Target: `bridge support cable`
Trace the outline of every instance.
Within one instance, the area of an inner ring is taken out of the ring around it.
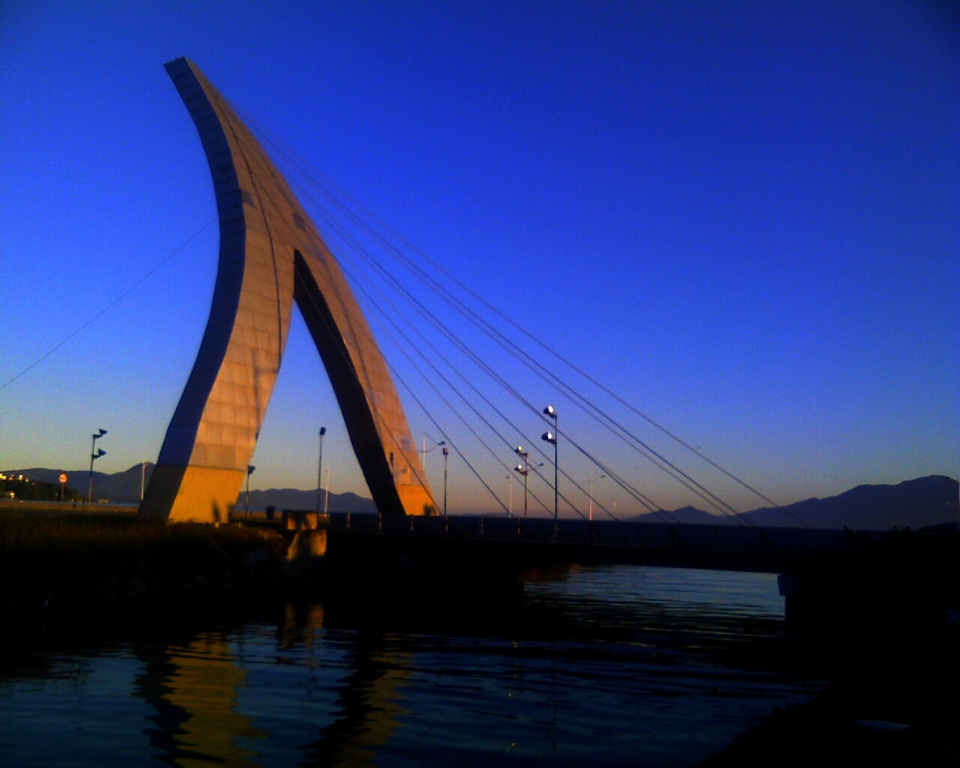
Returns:
[[[383,267],[358,240],[344,231],[341,224],[334,219],[323,216],[328,225],[337,230],[341,238],[350,243],[353,250],[362,257],[385,280],[393,285],[396,292],[405,297],[422,318],[432,325],[479,368],[483,371],[520,402],[530,413],[540,416],[539,409],[526,399],[488,364],[478,356],[444,326],[436,320],[435,316],[404,286]],[[586,410],[595,410],[595,417],[602,422],[606,421],[608,429],[613,432],[630,447],[639,452],[656,466],[693,492],[709,504],[725,514],[737,513],[728,506],[729,512],[723,508],[723,502],[719,500],[713,501],[709,497],[713,495],[704,489],[705,493],[697,490],[698,483],[687,475],[686,480],[676,476],[674,472],[685,475],[682,471],[675,467],[671,470],[663,466],[658,459],[662,460],[669,465],[668,461],[640,441],[641,448],[631,445],[628,438],[633,436],[619,424],[594,407],[574,390],[564,383],[553,380],[557,383],[574,398],[586,402]],[[354,279],[359,291],[371,299],[371,305],[376,307],[380,302],[373,300],[365,286],[368,282]],[[443,355],[423,334],[416,330],[416,324],[410,324],[421,339],[425,343],[438,355]],[[506,418],[476,387],[468,382],[469,386],[489,405],[495,409],[502,417]],[[658,510],[658,506],[648,501],[642,503],[652,511]],[[564,472],[565,477],[586,494],[583,488]],[[634,488],[630,495],[639,501],[640,497]],[[512,427],[521,435],[523,431],[508,420]],[[449,367],[463,377],[452,363]],[[572,508],[576,509],[576,505],[565,499]],[[541,375],[536,368],[531,368],[535,374]],[[395,311],[397,306],[390,302]]]
[[[326,185],[316,183],[317,173],[306,173],[324,198],[341,210],[371,237],[375,239],[392,258],[399,261],[420,280],[463,316],[520,361],[542,378],[560,386],[609,429],[619,429],[639,446],[634,448],[663,471],[665,467],[643,452],[647,451],[687,480],[682,482],[671,472],[666,472],[690,490],[700,488],[698,495],[725,514],[738,514],[734,509],[628,430],[525,351],[480,316],[387,238],[368,223],[373,216],[327,180]],[[553,350],[464,284],[441,265],[394,233],[397,240],[466,294],[500,318],[510,326],[620,404],[728,477],[774,506],[775,502],[767,498],[617,395],[594,378]],[[399,286],[398,280],[380,267],[384,277]],[[377,222],[383,228],[391,232],[389,227]]]
[[[329,335],[337,335],[339,330],[332,326],[326,314],[318,304],[313,292],[306,291],[300,294],[300,301],[308,302],[308,306],[312,307],[316,322],[323,326]],[[395,451],[400,452],[404,449],[397,441],[396,437],[383,418],[378,405],[374,402],[371,410],[377,423],[379,433],[388,438]],[[429,486],[415,465],[411,464],[410,469],[417,480],[423,486],[434,509],[438,508],[436,501]],[[345,350],[339,348],[339,354],[345,365],[353,366]],[[299,266],[296,259],[295,266]],[[371,338],[371,342],[376,343]]]
[[[509,473],[511,469],[474,429],[424,372],[407,351],[412,347],[432,370],[435,376],[445,383],[501,441],[509,449],[512,445],[450,380],[421,350],[419,345],[413,344],[389,313],[382,311],[383,306],[396,310],[396,304],[379,290],[376,297],[370,292],[367,281],[357,281],[358,291],[367,297],[377,309],[372,315],[380,318],[394,330],[382,329],[391,337],[398,333],[408,344],[396,346],[429,386],[502,467]],[[668,513],[624,480],[610,467],[602,463],[566,435],[566,439],[581,453],[608,475],[629,495],[666,523],[675,522]],[[523,441],[523,432],[455,366],[451,363],[415,325],[411,324],[417,337],[469,386],[472,391],[513,428]],[[475,475],[482,480],[479,474],[467,460],[461,450],[421,401],[401,374],[391,365],[391,373],[418,404],[444,438],[468,464]],[[435,324],[442,333],[449,334],[419,302],[418,309],[427,321]],[[589,492],[565,471],[561,469],[563,477],[590,498]],[[531,411],[539,414],[538,410],[517,392],[511,389],[512,393]],[[566,495],[561,493],[563,499],[581,518],[587,518]],[[534,491],[529,493],[545,512],[550,510]],[[602,503],[593,499],[599,508],[612,519],[618,520]],[[484,482],[485,487],[502,507],[506,509],[498,495]],[[535,466],[531,470],[549,486],[549,482]],[[546,459],[550,458],[534,443],[541,456]],[[451,335],[452,342],[460,343]]]
[[[779,504],[713,460],[698,449],[631,404],[587,372],[554,350],[449,272],[442,265],[381,222],[376,222],[389,231],[411,251],[476,301],[532,342],[610,397],[688,451],[765,502],[776,508],[780,508]],[[433,277],[411,260],[408,265],[420,274],[423,279],[436,283]],[[351,200],[356,206],[363,207]]]
[[[437,293],[464,317],[485,333],[516,359],[546,382],[557,385],[586,411],[591,413],[612,432],[625,436],[637,444],[630,447],[637,451],[656,466],[723,514],[728,515],[738,515],[737,511],[645,442],[624,427],[616,420],[563,380],[485,320],[435,280],[414,265],[415,269],[431,283]],[[385,279],[393,283],[398,291],[420,306],[421,315],[436,325],[435,319],[409,291],[377,261],[371,257],[372,263]],[[480,366],[493,371],[469,352]],[[531,403],[530,410],[535,413],[540,413]],[[527,337],[536,339],[525,330]],[[541,341],[537,343],[549,350]],[[403,256],[396,248],[392,249]]]
[[[123,300],[151,278],[176,256],[184,250],[205,231],[217,222],[217,217],[213,216],[181,244],[170,252],[140,278],[122,292],[118,296],[56,344],[11,378],[0,384],[0,391],[12,384],[65,346],[119,304]]]
[[[460,397],[501,441],[507,447],[513,446],[450,380],[437,365],[422,352],[419,345],[409,343],[410,339],[388,313],[378,312],[387,323],[408,342],[405,346],[397,345],[401,352],[416,368],[425,382],[436,390],[438,395],[442,396],[433,384],[431,377],[425,375],[412,359],[406,350],[412,348],[442,381]],[[474,393],[515,430],[521,440],[525,439],[523,431],[514,423],[455,366],[450,362],[414,324],[410,326],[425,345],[446,363],[449,369],[455,373]],[[669,514],[618,476],[616,472],[600,463],[579,445],[572,441],[568,435],[563,435],[577,450],[611,476],[627,493],[660,518]],[[618,519],[607,508],[591,496],[589,492],[573,477],[561,468],[559,471],[566,480],[594,502],[604,512],[613,519]],[[378,293],[379,301],[375,301],[373,296],[368,293],[366,286],[361,286],[359,290],[369,297],[375,307],[381,302],[395,309],[395,305],[389,298]],[[528,409],[542,415],[530,402],[523,399],[519,392],[507,387]],[[582,518],[587,518],[565,494],[559,493],[560,497]],[[419,304],[418,308],[429,322],[435,322],[434,318]],[[550,458],[535,442],[533,446],[545,460]],[[549,485],[549,481],[538,471],[537,467],[531,467],[536,475]],[[437,323],[437,329],[446,335],[450,332]],[[532,494],[546,511],[550,510],[536,495]],[[495,459],[506,469],[510,469],[494,454]],[[497,382],[507,386],[500,376],[496,376]],[[469,424],[457,413],[465,425],[470,429]],[[451,340],[459,345],[459,340],[451,336]],[[395,370],[394,375],[402,379]],[[469,349],[463,350],[472,355]]]
[[[568,439],[568,441],[572,446],[606,474],[629,495],[644,506],[655,516],[664,523],[675,524],[679,522],[673,513],[662,508],[643,494],[614,470],[599,459],[588,452],[580,445]],[[739,517],[733,517],[739,525],[754,524],[749,521],[745,521]]]
[[[397,377],[401,385],[427,416],[444,438],[497,503],[509,514],[509,509],[483,478],[466,456],[452,439],[432,416],[428,410],[412,388],[408,385],[403,377],[392,371],[393,375]],[[434,387],[435,392],[442,398],[442,394]],[[509,469],[505,463],[500,461],[503,467]],[[468,429],[473,432],[472,428],[465,422]]]
[[[351,234],[339,221],[331,217],[327,216],[325,211],[321,207],[321,215],[319,218],[326,223],[330,230],[334,232],[348,248],[349,251],[365,255],[368,261],[382,271],[382,268],[376,260],[372,258],[372,257],[358,240],[354,237]],[[358,280],[353,276],[354,283],[358,286],[358,292],[366,296],[371,302],[374,307],[378,307],[378,302],[373,299],[367,289],[368,281]],[[319,309],[313,296],[308,296],[304,295],[303,299],[309,302],[311,302],[315,310]],[[411,467],[414,475],[422,482],[423,480],[418,471],[415,467]],[[402,377],[396,369],[391,366],[393,375],[402,380]],[[381,413],[375,413],[381,426],[384,426]],[[471,430],[476,437],[484,444],[482,438],[476,431],[471,429]],[[535,499],[546,509],[546,505],[534,494]],[[431,383],[427,377],[423,375],[422,370],[419,370],[420,375],[429,383]],[[470,428],[469,422],[460,416],[461,419],[466,426]],[[324,314],[318,311],[317,313],[320,317],[320,321],[323,322]],[[496,457],[496,453],[486,445],[488,451]],[[367,337],[370,342],[376,344],[375,340],[369,335]],[[336,330],[327,326],[327,331],[332,333]],[[436,508],[436,503],[431,494],[431,502]],[[446,400],[448,406],[455,412],[456,412],[452,405]],[[398,345],[401,350],[405,352],[404,346]],[[463,456],[462,450],[458,450],[459,455]],[[347,275],[350,271],[344,268],[344,271]],[[410,389],[408,385],[404,382],[405,388]],[[497,498],[498,503],[502,505],[502,501]],[[391,435],[392,440],[396,443],[396,439]],[[358,333],[362,331],[366,333],[363,329],[359,329]],[[399,328],[397,330],[402,334]],[[429,413],[425,411],[427,414],[429,417]]]
[[[489,422],[469,400],[462,395],[443,374],[419,349],[416,345],[410,345],[409,340],[393,319],[381,310],[381,302],[394,305],[389,299],[384,297],[379,301],[371,294],[368,281],[357,281],[358,292],[367,297],[376,311],[371,315],[381,317],[394,328],[396,333],[404,337],[409,344],[403,345],[397,344],[393,333],[387,329],[383,330],[393,339],[396,346],[425,382],[458,418],[504,469],[510,469],[496,453],[436,386],[433,381],[411,357],[406,349],[413,347],[434,371],[436,375],[443,379],[490,429],[506,444],[511,445]],[[399,371],[388,362],[392,374],[415,400],[433,424],[456,450],[459,455],[501,506],[506,507],[479,474],[463,453],[417,396]],[[531,494],[545,510],[547,505],[535,495]],[[362,250],[362,246],[354,242],[354,247]],[[337,226],[336,222],[332,222],[332,226]]]
[[[334,232],[351,252],[363,256],[367,262],[371,264],[383,274],[383,268],[362,244],[336,219],[329,216],[321,207],[318,218],[328,226],[330,231]],[[372,282],[358,279],[350,274],[350,271],[341,260],[341,266],[345,274],[351,278],[359,293],[366,296],[375,310],[379,310],[379,302],[372,296],[368,287]],[[460,419],[464,424],[495,458],[497,455],[485,442],[479,434],[470,426],[469,422],[460,415],[448,400],[444,400],[447,405]],[[396,368],[387,363],[394,377],[403,382],[404,386],[408,391],[412,391]],[[398,349],[405,355],[412,365],[416,365],[406,352],[406,346],[397,344]],[[418,373],[429,385],[434,386],[429,378],[423,374],[422,369],[418,369]],[[387,317],[399,335],[404,335],[402,331],[391,318]],[[414,474],[422,482],[419,471],[413,469]],[[533,493],[539,503],[546,508],[542,501]],[[482,418],[482,414],[474,408],[475,413]],[[373,338],[369,336],[369,341],[376,343]],[[464,398],[464,402],[470,405],[470,401]],[[463,457],[463,452],[458,449],[458,453]],[[373,314],[385,315],[378,311]],[[497,498],[498,503],[502,505],[502,501]],[[432,503],[436,506],[436,502],[431,498]],[[492,425],[484,419],[488,426]],[[311,201],[313,196],[308,196]],[[439,390],[436,390],[439,396]]]
[[[558,490],[557,492],[561,500],[568,505],[575,514],[582,519],[587,520],[588,516],[582,512],[582,510],[563,492]],[[569,475],[561,468],[559,471],[560,475],[576,488],[589,497],[589,492],[580,485],[574,478]],[[552,487],[551,480],[538,470],[539,468],[531,465],[529,470],[534,472],[545,484]],[[594,499],[594,504],[613,520],[618,521],[620,520],[614,515],[603,505],[598,501]],[[548,507],[547,512],[553,512]]]
[[[511,447],[512,443],[500,433],[469,399],[460,392],[439,368],[422,353],[417,346],[408,344],[404,345],[396,344],[399,351],[440,399],[503,469],[512,470],[455,407],[436,385],[433,379],[425,374],[407,350],[412,347],[433,371],[467,406],[506,446]],[[446,438],[446,434],[407,383],[402,375],[388,363],[392,373],[417,402],[431,421]],[[394,332],[384,327],[384,332],[396,342],[393,332],[406,338],[405,334],[389,316],[384,315],[384,319],[394,328]],[[530,495],[547,511],[547,505],[531,490]],[[456,453],[465,459],[462,451],[458,448]],[[503,502],[495,495],[501,506]],[[366,288],[360,288],[362,293]]]
[[[372,308],[371,316],[382,318],[383,323],[393,328],[391,336],[396,343],[394,333],[402,338],[407,344],[395,344],[400,351],[412,365],[417,366],[406,350],[412,348],[444,383],[448,385],[501,440],[507,446],[512,446],[511,442],[498,431],[473,404],[469,398],[464,397],[454,384],[421,350],[421,346],[425,346],[445,363],[475,394],[519,435],[521,440],[526,439],[523,431],[511,420],[458,369],[414,323],[408,324],[421,341],[421,345],[413,344],[408,336],[390,314],[382,310],[385,305],[397,315],[401,314],[396,304],[383,291],[377,290],[377,296],[373,295],[372,281],[358,280],[346,266],[343,271],[354,280],[359,293],[368,299]],[[405,296],[413,308],[441,334],[503,386],[531,412],[538,413],[537,409],[490,367],[438,321],[419,300],[407,293],[402,286],[397,285],[397,292]],[[364,247],[347,233],[339,230],[338,234],[384,276],[388,276],[380,265]],[[417,371],[428,384],[432,381],[418,366]],[[329,221],[330,226],[336,229],[340,226],[336,221]]]
[[[558,386],[572,399],[630,447],[671,477],[724,515],[738,515],[736,510],[623,426],[568,384],[554,374],[481,318],[475,318],[474,324],[486,328],[485,333],[521,363],[545,381]],[[523,403],[533,413],[539,415],[539,409],[525,399],[504,379],[437,321],[434,316],[418,299],[367,252],[371,264],[385,279],[393,284],[398,293],[405,296],[426,320],[431,323],[479,367]],[[462,313],[475,314],[455,297],[443,296],[459,305]]]
[[[473,324],[487,327],[485,332],[528,368],[546,381],[558,385],[587,411],[592,412],[596,418],[630,447],[637,451],[656,466],[723,514],[737,514],[735,510],[652,448],[642,441],[539,363],[480,318]],[[351,243],[352,249],[364,259],[384,280],[393,285],[396,292],[403,296],[426,321],[430,323],[476,365],[522,403],[531,413],[539,415],[539,410],[437,320],[433,314],[404,286],[354,237],[348,234],[337,220],[324,214],[322,218],[346,241]],[[364,281],[354,279],[359,290],[369,295],[363,287]],[[453,301],[460,305],[462,312],[473,313],[453,296]],[[630,444],[630,439],[634,440],[640,447]]]
[[[566,442],[583,455],[595,466],[614,481],[620,488],[664,522],[671,523],[677,522],[670,511],[665,510],[623,478],[617,471],[589,452],[567,435]]]
[[[368,290],[368,283],[358,282],[358,291],[369,298],[378,311],[372,314],[380,317],[393,328],[393,332],[401,336],[408,344],[397,345],[401,352],[418,371],[425,382],[433,388],[432,379],[424,374],[407,352],[411,347],[433,371],[435,376],[447,384],[502,442],[507,447],[513,446],[453,383],[434,362],[423,353],[419,344],[410,344],[410,339],[391,316],[382,310],[383,304],[396,311],[396,304],[379,290],[376,297]],[[535,407],[491,369],[459,340],[440,324],[435,319],[415,297],[409,297],[424,318],[482,367],[524,405],[528,410],[541,415]],[[447,364],[448,369],[454,372],[471,390],[481,400],[508,424],[512,427],[521,440],[525,439],[523,431],[513,422],[431,342],[413,323],[410,327],[425,346]],[[658,511],[658,507],[632,488],[627,492],[652,512]],[[568,482],[590,498],[589,492],[562,468],[561,473]],[[581,517],[587,518],[566,495],[559,493],[560,497]],[[536,449],[545,460],[551,458],[534,442]],[[617,519],[601,504],[592,499],[610,518]],[[550,486],[549,481],[533,466],[534,473]],[[470,429],[469,424],[457,413],[458,417]],[[505,469],[510,469],[493,454]],[[536,500],[549,511],[542,501]],[[486,443],[481,440],[482,444],[490,450]],[[580,449],[585,456],[590,455]],[[393,371],[398,378],[399,374]]]
[[[428,410],[424,408],[422,402],[413,394],[412,390],[403,377],[388,361],[387,366],[391,369],[391,373],[397,380],[401,382],[405,389],[413,395],[415,399],[430,419],[445,436],[446,434],[439,426],[435,419],[430,415]],[[492,494],[492,489],[486,484],[460,450],[458,448],[457,452],[478,478]],[[356,281],[358,292],[364,295],[369,299],[371,298],[369,291],[367,287],[368,283],[364,281]],[[482,439],[470,426],[467,420],[460,417],[463,423],[474,432],[475,436],[482,441]],[[339,223],[335,221],[329,221],[328,224],[335,230],[340,227]],[[427,383],[433,386],[428,377],[424,376],[422,371],[418,371]],[[501,500],[493,492],[493,496],[497,502],[506,509]],[[345,232],[339,232],[340,236],[349,239],[349,234]],[[349,276],[349,271],[346,266],[341,263],[344,272]],[[415,468],[413,473],[417,476],[418,480],[422,480],[418,472]],[[447,405],[455,413],[457,412],[447,400]],[[354,245],[355,248],[363,248],[357,242]],[[377,302],[372,300],[372,306],[377,308]],[[435,390],[439,396],[443,395],[434,387]],[[495,456],[495,452],[490,450],[491,454]],[[397,346],[405,353],[404,348]],[[450,444],[453,445],[453,441],[449,440]],[[436,506],[435,500],[433,500],[434,506]],[[371,337],[369,341],[374,341]]]

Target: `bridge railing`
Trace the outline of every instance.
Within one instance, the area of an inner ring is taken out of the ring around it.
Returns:
[[[331,530],[349,530],[357,533],[393,536],[446,537],[495,541],[514,541],[532,544],[592,546],[601,548],[724,554],[831,555],[846,552],[885,534],[878,532],[722,525],[668,524],[627,521],[596,521],[563,519],[471,516],[425,517],[382,516],[375,514],[331,513],[327,524]]]

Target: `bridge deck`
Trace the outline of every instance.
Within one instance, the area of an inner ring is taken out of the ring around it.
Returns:
[[[777,573],[796,571],[806,563],[843,559],[895,534],[884,532],[720,525],[699,525],[634,522],[506,518],[478,516],[422,517],[396,517],[367,514],[334,513],[319,516],[318,526],[327,530],[332,544],[348,537],[358,544],[360,539],[410,551],[437,552],[442,549],[477,552],[485,550],[510,553],[513,558],[541,562],[594,564],[599,563],[647,564]],[[303,517],[310,513],[286,513]]]
[[[475,585],[484,588],[515,585],[553,571],[556,565],[629,564],[773,573],[779,574],[787,621],[795,632],[818,633],[825,642],[833,642],[841,631],[866,641],[908,630],[916,632],[938,631],[960,614],[960,534],[956,531],[858,531],[721,525],[717,526],[631,522],[535,519],[470,516],[440,518],[284,512],[288,528],[320,528],[315,539],[323,542],[324,565],[345,575],[337,584],[363,584],[375,590],[384,584],[409,584],[411,578],[426,593]]]

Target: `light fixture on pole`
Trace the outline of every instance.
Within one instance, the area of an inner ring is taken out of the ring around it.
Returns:
[[[554,484],[554,494],[555,498],[554,515],[556,521],[558,517],[558,420],[557,412],[552,405],[548,405],[543,409],[543,414],[552,419],[554,423],[554,430],[543,433],[542,438],[545,441],[553,444],[555,453],[554,460],[555,475]]]
[[[316,497],[316,507],[315,511],[319,514],[320,510],[320,502],[322,482],[322,465],[323,443],[323,439],[326,433],[326,428],[322,425],[319,430],[319,448],[318,471],[318,481]]]
[[[588,520],[592,521],[594,498],[594,489],[595,485],[594,480],[594,468],[591,466],[590,481],[589,505]],[[599,476],[600,481],[608,476],[602,472]]]
[[[247,481],[246,485],[245,506],[246,516],[249,517],[249,504],[250,482],[250,476],[252,475],[256,468],[254,465],[248,465],[247,470]]]
[[[447,447],[442,447],[442,453],[444,460],[444,481],[443,504],[443,515],[445,519],[447,516],[447,467],[449,452]]]
[[[93,462],[107,453],[102,449],[96,449],[96,441],[107,434],[107,430],[101,428],[98,432],[92,435],[92,444],[90,466],[87,504],[89,508],[92,503],[93,469]]]
[[[443,448],[444,462],[444,473],[445,477],[444,481],[446,484],[446,462],[448,451],[444,446],[447,445],[445,440],[435,441],[423,431],[421,457],[421,467],[425,479],[426,475],[426,454],[439,448]],[[428,450],[427,443],[428,437],[432,445]],[[432,514],[436,514],[435,507]],[[445,509],[443,515],[446,516]],[[446,507],[445,501],[443,506]]]
[[[433,444],[431,448],[428,449],[426,445],[428,437],[427,433],[424,431],[422,439],[421,464],[425,472],[426,469],[425,461],[426,457],[426,453],[431,452],[437,448],[447,445],[445,439],[435,443],[431,437],[430,440]]]
[[[522,446],[518,446],[514,452],[521,457],[523,463],[516,466],[514,470],[520,474],[524,480],[524,493],[523,516],[526,519],[528,508],[528,477],[529,471],[528,452],[524,450]]]

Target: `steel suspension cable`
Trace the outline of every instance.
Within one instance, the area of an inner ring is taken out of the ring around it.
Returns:
[[[536,344],[619,403],[684,447],[736,482],[775,506],[775,502],[767,498],[700,452],[613,392],[584,371],[553,350],[499,310],[449,272],[441,265],[397,235],[393,233],[407,247],[467,294]],[[447,296],[446,300],[462,307],[499,336],[507,343],[513,345],[502,334],[468,308],[447,289],[429,275],[399,249],[393,246],[378,232],[371,227],[344,202],[344,197],[356,208],[365,213],[371,218],[375,218],[358,203],[339,190],[339,198],[328,190],[337,188],[327,180],[328,187],[317,184],[324,196],[345,211],[376,239],[385,241],[386,249],[415,273],[419,274],[421,281],[434,286],[433,290],[442,296]],[[715,500],[705,499],[714,506],[720,505],[720,510],[727,514],[737,515],[735,510],[665,458],[627,430],[623,430],[631,437],[684,477],[691,483],[704,492],[696,494],[704,499],[704,493]],[[534,361],[536,365],[540,366],[545,374],[553,378],[579,399],[593,406],[596,414],[602,414],[610,423],[616,423],[613,419],[583,396],[567,385],[538,362]],[[530,358],[529,354],[517,347],[517,352]],[[316,174],[306,174],[311,180],[315,180]],[[379,221],[380,226],[392,231]],[[320,173],[320,178],[326,178]],[[693,490],[687,485],[688,489]]]

